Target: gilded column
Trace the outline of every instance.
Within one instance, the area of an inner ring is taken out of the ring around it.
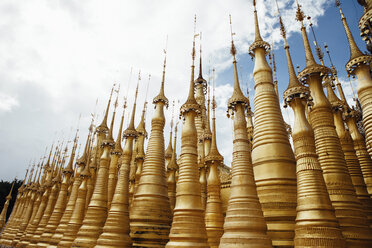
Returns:
[[[191,77],[188,97],[186,101],[181,107],[180,113],[184,120],[184,124],[182,129],[181,146],[181,153],[179,169],[179,175],[177,183],[176,205],[173,211],[173,220],[169,236],[169,241],[166,246],[167,248],[188,247],[207,248],[208,246],[204,218],[204,210],[202,207],[198,168],[197,169],[198,159],[197,146],[198,148],[197,130],[195,124],[195,116],[200,113],[201,109],[194,96],[194,71],[195,49],[195,35],[194,33],[192,56]]]
[[[286,37],[286,32],[281,17],[278,18],[281,26],[281,31],[285,44],[285,49],[288,63],[289,81],[289,85],[283,96],[286,105],[290,105],[294,112],[294,124],[292,132],[293,143],[297,162],[296,172],[297,174],[297,212],[294,243],[296,247],[345,247],[345,241],[343,237],[330,200],[317,156],[315,147],[314,132],[306,117],[305,108],[311,104],[310,92],[308,88],[300,84],[296,76],[291,57]]]
[[[52,178],[52,174],[55,168],[50,168],[47,170],[48,176],[47,174],[46,182],[39,183],[40,174],[35,186],[37,189],[37,198],[34,203],[33,212],[30,219],[29,223],[26,228],[24,233],[16,247],[27,247],[30,243],[30,241],[33,237],[35,232],[39,225],[41,219],[47,206],[49,196],[50,196],[51,189],[53,185]]]
[[[87,190],[87,183],[90,176],[90,169],[88,164],[85,164],[85,166],[81,173],[78,174],[81,180],[81,183],[78,189],[75,205],[65,231],[62,238],[59,242],[57,247],[70,247],[75,239],[80,227],[82,225],[85,214],[85,206],[87,203],[87,196],[86,198]],[[89,158],[90,154],[89,149],[87,157]],[[94,137],[92,142],[94,144]]]
[[[220,242],[220,248],[233,248],[237,247],[241,248],[256,247],[272,247],[272,243],[267,233],[267,227],[264,218],[263,212],[257,195],[257,191],[254,179],[253,170],[251,162],[251,153],[249,147],[249,142],[247,132],[245,114],[245,109],[248,102],[246,97],[243,94],[240,87],[236,62],[236,49],[233,40],[232,26],[231,28],[231,53],[233,58],[234,78],[234,90],[232,95],[228,101],[228,117],[233,116],[234,126],[233,154],[231,172],[231,178],[230,195],[224,225],[224,232]],[[232,25],[230,16],[230,25]]]
[[[134,192],[136,192],[139,184],[140,179],[142,172],[143,165],[145,157],[145,152],[144,147],[145,139],[147,139],[147,132],[145,126],[146,126],[145,122],[145,118],[147,106],[147,101],[145,101],[144,105],[140,122],[136,129],[138,137],[137,138],[137,150],[135,160],[136,165],[135,180]]]
[[[36,245],[40,240],[40,238],[42,234],[43,233],[52,213],[56,203],[61,184],[61,179],[62,169],[65,162],[65,154],[62,154],[62,159],[60,162],[59,166],[57,166],[57,169],[53,172],[57,173],[54,177],[51,184],[50,194],[48,198],[47,204],[36,230],[33,234],[32,238],[30,240],[30,244],[26,247],[39,247]]]
[[[18,229],[22,214],[27,193],[28,190],[26,182],[29,169],[27,169],[26,172],[25,177],[21,186],[18,190],[18,194],[16,204],[16,208],[12,214],[12,217],[0,234],[0,245],[11,245],[12,240],[15,236]],[[29,179],[29,183],[30,181],[30,177],[33,173],[34,168],[32,168],[30,174]],[[13,216],[14,213],[14,217]]]
[[[91,138],[91,133],[89,133],[86,142],[83,154],[76,162],[76,173],[73,179],[73,182],[67,203],[67,204],[61,219],[53,235],[50,239],[48,248],[56,247],[66,231],[68,224],[74,210],[75,205],[78,194],[78,190],[80,186],[81,182],[80,174],[85,167],[87,160],[87,155],[89,150]]]
[[[340,4],[338,0],[336,0],[336,4],[339,8],[342,20],[346,33],[349,44],[350,52],[350,58],[345,67],[347,71],[350,75],[355,75],[358,79],[358,86],[357,91],[360,102],[362,106],[362,113],[364,129],[366,134],[366,142],[368,151],[371,157],[372,155],[372,101],[369,100],[372,96],[372,80],[370,72],[370,64],[372,60],[372,56],[370,55],[364,54],[361,52],[356,44],[351,32],[349,28],[345,17],[341,9]]]
[[[45,229],[40,238],[40,240],[37,244],[38,247],[47,247],[50,241],[50,239],[54,233],[62,217],[66,207],[67,203],[67,198],[68,194],[67,192],[70,181],[71,176],[73,173],[73,164],[75,156],[77,145],[77,138],[78,140],[77,133],[74,140],[74,143],[67,167],[63,171],[63,175],[64,175],[60,190],[58,195],[56,204],[52,214]]]
[[[163,75],[161,84],[160,93],[152,100],[155,107],[155,111],[151,123],[151,131],[146,153],[146,155],[138,187],[135,193],[130,214],[130,221],[131,235],[133,242],[133,247],[164,247],[168,240],[168,236],[171,223],[171,213],[168,195],[166,179],[164,145],[164,127],[165,123],[164,110],[164,106],[168,107],[168,100],[164,94],[165,71],[166,59],[164,60]]]
[[[24,212],[22,214],[22,220],[21,220],[19,228],[16,233],[16,235],[13,240],[12,238],[11,246],[16,246],[20,240],[20,239],[23,235],[31,219],[34,208],[34,204],[37,197],[37,194],[36,196],[38,190],[36,178],[37,173],[36,173],[27,196],[24,208]],[[43,167],[39,166],[40,167],[39,174],[40,175],[42,168]]]
[[[123,135],[126,139],[125,145],[121,159],[121,164],[119,170],[119,174],[118,179],[110,209],[102,232],[97,241],[96,248],[110,247],[111,248],[118,247],[131,248],[131,239],[129,235],[130,230],[129,225],[129,174],[129,169],[133,151],[133,140],[138,136],[134,126],[136,103],[138,92],[138,83],[135,98],[131,119],[128,128],[124,131]]]
[[[361,202],[369,221],[371,226],[372,220],[372,200],[369,195],[364,181],[361,169],[356,153],[351,136],[348,130],[346,130],[344,121],[343,120],[343,114],[345,106],[343,102],[336,96],[332,88],[332,82],[329,77],[325,81],[327,91],[328,99],[332,107],[333,114],[334,118],[334,122],[336,129],[337,134],[340,140],[341,145],[352,182],[356,192],[356,195],[360,202]]]
[[[323,91],[322,82],[322,75],[327,75],[330,71],[328,68],[316,63],[312,54],[306,30],[303,24],[304,15],[298,4],[297,16],[297,20],[301,22],[301,28],[305,51],[306,59],[306,68],[299,73],[298,77],[309,85],[310,92],[314,103],[310,113],[310,122],[314,131],[316,151],[319,157],[318,159],[323,171],[323,175],[332,204],[335,210],[335,213],[340,225],[342,233],[347,243],[347,247],[366,247],[370,245],[372,236],[368,227],[367,218],[357,197],[350,176],[339,139],[335,129],[331,106]]]
[[[167,178],[168,190],[168,194],[170,205],[171,210],[173,211],[176,201],[176,172],[178,167],[177,162],[176,148],[177,134],[177,123],[176,124],[174,132],[174,139],[172,155],[171,159],[167,167]]]
[[[172,144],[173,128],[173,114],[172,112],[172,121],[171,119],[170,126],[170,134],[168,146],[166,150],[165,151],[165,165],[167,169],[168,167],[168,165],[171,159],[173,152]],[[173,103],[173,107],[174,109],[174,101]],[[172,111],[173,112],[173,108],[172,110]]]
[[[103,152],[100,158],[96,181],[93,193],[91,198],[84,218],[83,223],[78,232],[76,238],[73,243],[72,247],[93,247],[96,243],[99,236],[102,232],[103,227],[107,217],[107,207],[108,193],[107,189],[108,177],[108,172],[110,161],[110,152],[113,143],[111,139],[105,138],[102,143]],[[97,143],[100,137],[100,132],[97,135]]]
[[[6,221],[6,217],[7,211],[11,198],[11,194],[14,186],[15,180],[14,180],[12,184],[11,189],[9,193],[6,197],[6,202],[5,202],[2,210],[0,214],[0,232],[2,231],[5,225]]]
[[[121,141],[121,137],[122,127],[124,118],[126,103],[125,101],[123,111],[121,119],[121,123],[119,129],[118,135],[115,143],[112,144],[113,148],[110,153],[111,154],[111,158],[109,167],[108,180],[108,186],[107,184],[108,192],[108,209],[110,209],[112,199],[115,189],[117,183],[118,171],[118,161],[122,153]],[[117,96],[115,104],[115,108],[113,116],[113,120],[114,120],[116,111],[116,109],[118,102],[118,93]],[[111,138],[112,136],[113,128],[113,124],[114,122],[112,120],[112,128],[110,128]]]
[[[360,117],[359,112],[354,109],[355,108],[350,108],[348,104],[342,87],[337,75],[337,71],[333,64],[327,44],[325,48],[332,66],[332,72],[334,77],[336,81],[336,85],[344,107],[343,118],[344,118],[349,130],[349,132],[353,141],[354,148],[357,155],[368,193],[371,195],[372,193],[372,160],[367,150],[364,137],[360,132],[358,128],[356,120]]]
[[[212,135],[211,146],[207,155],[205,159],[206,164],[209,169],[209,172],[207,180],[207,199],[205,216],[206,230],[208,238],[208,243],[211,248],[218,248],[220,241],[220,239],[223,233],[224,215],[223,217],[222,203],[220,191],[221,186],[220,181],[218,170],[218,166],[223,162],[223,157],[219,152],[217,147],[216,134],[215,112],[216,104],[213,93],[212,107],[213,111],[212,124]],[[208,118],[209,116],[209,103],[208,105]]]
[[[286,128],[282,115],[279,102],[272,79],[272,71],[266,60],[265,56],[270,49],[269,44],[261,39],[256,8],[254,12],[255,20],[255,29],[256,31],[255,40],[250,48],[250,52],[255,58],[255,65],[253,74],[255,83],[254,107],[255,111],[255,123],[253,136],[252,159],[255,180],[257,187],[257,191],[267,225],[268,229],[268,234],[273,242],[273,246],[293,246],[294,230],[296,211],[296,163],[293,152],[290,145]]]

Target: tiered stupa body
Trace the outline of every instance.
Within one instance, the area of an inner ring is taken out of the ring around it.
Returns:
[[[280,16],[281,32],[285,43],[285,47],[288,65],[289,79],[289,84],[287,89],[284,93],[284,99],[286,104],[290,105],[294,112],[294,124],[292,132],[293,143],[297,162],[297,212],[294,243],[296,247],[345,247],[345,241],[343,237],[330,200],[324,180],[321,168],[315,150],[315,143],[313,130],[307,120],[305,112],[310,96],[310,92],[308,88],[300,84],[296,76],[291,57],[286,37],[286,32]]]
[[[351,32],[349,28],[344,15],[341,10],[339,1],[337,0],[336,3],[339,7],[341,17],[346,33],[349,44],[350,52],[350,58],[346,65],[346,69],[349,74],[354,75],[358,78],[358,86],[357,91],[360,103],[361,103],[362,109],[363,124],[366,136],[366,142],[369,154],[372,156],[372,101],[369,100],[372,96],[372,78],[370,72],[370,64],[372,60],[372,56],[364,54],[361,52],[356,44]]]
[[[14,228],[11,226],[13,226],[17,219],[17,215],[19,211],[20,207],[22,203],[22,198],[23,192],[29,169],[29,167],[26,171],[24,180],[23,180],[22,184],[18,189],[16,200],[12,211],[10,216],[8,220],[5,224],[1,229],[0,236],[0,245],[1,245],[3,240],[2,239],[9,231],[9,229]]]
[[[130,214],[130,219],[131,235],[133,242],[133,247],[164,247],[167,242],[171,223],[171,210],[168,195],[165,166],[164,127],[165,123],[164,110],[164,106],[168,107],[168,100],[164,94],[165,70],[165,60],[161,85],[160,92],[154,99],[155,111],[151,123],[151,132],[147,148],[146,155],[141,175],[137,189],[134,196],[133,203]]]
[[[58,165],[53,174],[53,179],[51,184],[50,195],[49,195],[47,204],[36,230],[33,234],[32,238],[30,240],[30,244],[26,247],[33,247],[35,248],[39,246],[35,245],[40,241],[40,238],[45,229],[46,226],[51,216],[57,200],[58,194],[60,190],[62,173],[62,169],[64,165],[65,161],[65,153],[61,155],[61,161],[56,165]],[[66,151],[67,153],[67,149],[66,147]]]
[[[197,147],[198,143],[197,136],[197,130],[195,124],[196,115],[201,113],[200,106],[196,101],[194,95],[194,71],[195,49],[195,34],[194,37],[192,55],[191,77],[187,101],[181,107],[180,113],[184,120],[184,124],[182,129],[180,162],[179,167],[179,175],[177,183],[176,204],[173,213],[173,221],[169,236],[169,241],[166,246],[168,248],[187,247],[208,248],[207,237],[204,219],[204,211],[201,200],[201,191],[199,180]]]
[[[205,101],[205,94],[207,90],[207,84],[206,80],[202,77],[202,54],[200,48],[200,55],[199,74],[198,78],[194,81],[195,93],[195,98],[201,109],[201,114],[195,117],[195,123],[197,131],[198,143],[198,158],[199,176],[199,180],[201,187],[201,194],[203,209],[205,209],[206,203],[206,196],[207,184],[206,175],[205,158],[206,154],[205,143],[205,136],[208,130],[207,127],[207,120]]]
[[[12,184],[11,189],[9,193],[6,197],[6,202],[5,202],[2,210],[0,214],[0,232],[1,232],[5,225],[6,221],[6,216],[8,208],[11,198],[12,191],[14,186],[15,180],[14,180]]]
[[[233,115],[234,127],[233,153],[231,173],[231,180],[230,193],[224,226],[224,232],[220,242],[220,248],[233,248],[237,247],[241,248],[256,247],[272,247],[272,243],[266,232],[267,228],[259,200],[257,194],[256,186],[254,180],[247,130],[247,125],[245,115],[245,109],[248,102],[247,98],[242,93],[239,83],[238,74],[235,56],[236,50],[232,39],[231,53],[233,57],[234,77],[234,89],[233,94],[228,102],[228,113]]]
[[[218,248],[223,231],[224,216],[223,213],[221,195],[220,191],[221,185],[218,171],[218,167],[223,161],[223,157],[219,152],[217,147],[216,134],[216,123],[215,111],[216,105],[215,100],[213,94],[213,100],[212,105],[213,111],[212,124],[213,130],[211,143],[212,143],[208,153],[205,159],[209,172],[207,180],[207,198],[205,216],[206,228],[208,239],[208,243],[211,248]],[[209,103],[208,105],[208,120],[209,118]]]
[[[30,242],[34,239],[36,230],[37,230],[44,215],[47,206],[49,202],[49,198],[51,197],[51,191],[53,186],[53,180],[54,164],[52,167],[47,170],[48,174],[47,173],[46,181],[40,184],[38,192],[39,195],[34,204],[33,213],[30,219],[30,221],[25,231],[23,236],[21,237],[20,242],[15,246],[20,247],[27,247],[31,245]],[[56,188],[53,192],[55,193]]]
[[[168,164],[167,169],[167,174],[168,194],[171,211],[174,209],[176,201],[176,172],[178,167],[177,160],[176,150],[177,134],[177,122],[175,127],[174,134],[174,142],[171,160]]]
[[[68,185],[69,187],[71,177],[73,173],[73,164],[75,156],[77,145],[77,135],[74,141],[75,141],[69,160],[67,167],[63,171],[64,176],[63,179],[55,207],[51,216],[37,245],[39,247],[47,247],[50,241],[50,239],[54,233],[62,217],[64,212],[67,205],[68,192]]]
[[[312,54],[306,30],[303,24],[304,15],[298,4],[297,18],[301,23],[301,29],[304,42],[306,61],[306,68],[297,76],[309,85],[311,95],[313,98],[313,105],[310,114],[310,122],[314,131],[315,142],[316,150],[322,170],[327,189],[344,237],[348,247],[359,247],[371,245],[371,240],[372,236],[368,227],[367,218],[357,197],[350,176],[338,136],[335,129],[331,106],[323,91],[321,75],[326,75],[331,71],[326,67],[316,63]]]
[[[18,198],[19,203],[17,203],[17,212],[15,213],[14,220],[9,220],[5,228],[2,232],[1,235],[0,244],[10,246],[12,242],[12,241],[15,237],[20,224],[22,220],[22,215],[27,197],[28,193],[28,186],[31,181],[31,179],[33,172],[34,168],[32,168],[28,179],[28,183],[26,183],[27,178],[28,170],[27,170],[25,178],[22,185],[18,191],[21,195],[19,199]],[[49,162],[50,157],[47,161]]]
[[[343,105],[343,118],[348,127],[349,132],[353,141],[354,148],[359,161],[359,162],[368,193],[371,195],[372,193],[372,160],[367,150],[364,136],[361,134],[359,129],[357,125],[357,120],[360,116],[359,112],[355,109],[350,107],[347,102],[343,89],[337,75],[337,71],[332,61],[329,50],[327,45],[325,45],[325,48],[332,66],[332,72],[336,82],[336,86],[342,101]]]
[[[88,159],[87,156],[90,144],[90,135],[88,135],[83,153],[81,157],[77,159],[76,164],[76,172],[73,178],[73,180],[67,203],[61,219],[53,235],[49,240],[49,248],[56,247],[66,231],[69,222],[75,207],[76,202],[78,194],[78,190],[81,183],[81,179],[80,175],[86,165]]]
[[[113,141],[107,136],[102,143],[103,151],[99,161],[99,167],[97,173],[96,181],[93,193],[87,209],[83,223],[77,235],[72,247],[91,247],[95,245],[99,236],[102,232],[103,227],[106,220],[108,211],[107,206],[108,201],[107,194],[108,172],[110,160],[110,151],[113,145]],[[97,145],[99,145],[100,136],[104,137],[97,127]],[[108,104],[103,123],[106,123],[109,106]]]
[[[125,144],[120,162],[119,174],[117,183],[109,212],[103,228],[103,232],[98,238],[96,247],[131,247],[131,241],[129,234],[130,229],[129,226],[129,172],[133,151],[133,141],[137,136],[134,124],[139,81],[138,81],[132,113],[129,126],[124,132],[123,135],[126,139]]]
[[[134,192],[136,192],[139,184],[140,179],[142,172],[143,165],[145,157],[145,146],[144,148],[145,139],[147,139],[146,123],[145,120],[147,105],[147,99],[144,104],[144,105],[140,122],[138,125],[136,129],[138,137],[137,138],[137,150],[135,160],[136,166],[135,179],[135,183]]]
[[[256,31],[255,40],[250,48],[251,53],[255,56],[255,65],[253,75],[255,83],[255,95],[254,100],[255,120],[252,155],[252,160],[257,191],[268,228],[268,234],[271,238],[273,242],[273,246],[293,246],[294,230],[296,211],[296,163],[293,152],[290,145],[286,128],[282,115],[278,99],[273,82],[272,75],[272,71],[266,60],[266,54],[270,48],[268,43],[262,40],[260,33],[258,24],[257,11],[255,10],[255,17]]]
[[[369,195],[364,180],[358,158],[354,149],[353,141],[349,132],[345,127],[345,124],[343,120],[343,114],[345,106],[343,102],[336,96],[332,88],[332,82],[329,77],[325,81],[327,91],[328,99],[332,107],[335,125],[337,134],[340,140],[340,142],[345,158],[349,173],[358,198],[364,208],[366,214],[371,226],[372,220],[372,200]]]
[[[114,147],[111,151],[111,158],[109,167],[108,186],[107,184],[108,192],[108,208],[110,208],[112,199],[114,194],[117,183],[118,175],[119,162],[119,158],[121,157],[123,150],[121,146],[121,135],[124,118],[126,106],[126,98],[124,101],[124,106],[119,129],[117,138]]]
[[[90,174],[89,166],[88,162],[85,162],[85,167],[79,175],[81,182],[77,192],[77,196],[75,204],[73,211],[66,228],[62,238],[58,243],[58,247],[70,247],[75,239],[80,227],[81,227],[85,214],[85,207],[87,203],[87,197],[86,199],[87,189],[87,182],[91,175]],[[90,148],[88,145],[88,152],[86,158],[88,159],[90,156]],[[89,136],[88,137],[89,144],[94,143],[94,139],[91,143]],[[92,135],[91,133],[88,135]]]

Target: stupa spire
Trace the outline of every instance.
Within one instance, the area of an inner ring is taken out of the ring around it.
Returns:
[[[123,151],[120,160],[118,161],[120,164],[117,182],[112,199],[109,211],[101,233],[97,241],[97,247],[131,247],[132,242],[129,236],[130,227],[129,226],[129,172],[133,149],[133,140],[139,136],[134,126],[135,115],[138,93],[138,89],[141,78],[140,70],[139,72],[134,101],[129,126],[123,133],[124,138],[126,139]]]
[[[97,131],[102,132],[107,132],[108,128],[107,123],[108,116],[111,103],[112,96],[114,91],[115,84],[114,84],[111,90],[110,96],[108,102],[104,115],[104,117],[101,124],[97,127]]]
[[[231,53],[233,57],[234,75],[235,80],[233,95],[228,102],[228,116],[233,115],[234,128],[233,153],[233,157],[231,169],[231,188],[224,226],[224,232],[220,240],[219,248],[246,247],[251,246],[267,247],[271,247],[271,241],[266,234],[266,225],[258,198],[253,175],[253,170],[251,162],[251,156],[247,131],[247,125],[245,115],[245,110],[247,102],[247,98],[241,92],[239,83],[235,57],[236,52],[233,40],[232,24],[230,15],[231,39]],[[218,163],[221,158],[215,149],[216,161],[210,165]],[[221,224],[219,218],[216,218],[212,224],[216,226]],[[216,243],[216,236],[212,243]],[[213,172],[211,176],[216,175]],[[213,151],[211,147],[210,153]]]
[[[132,191],[136,192],[142,172],[142,169],[145,156],[145,146],[144,148],[145,139],[147,139],[146,123],[146,119],[147,103],[148,105],[147,98],[149,86],[151,79],[151,75],[149,75],[148,83],[147,86],[145,99],[140,122],[137,127],[136,130],[138,134],[135,144],[136,151],[134,161],[136,165],[136,169],[134,177],[135,181],[134,190]],[[132,159],[133,157],[134,155],[132,155]]]
[[[271,50],[272,62],[272,67],[274,78],[274,85],[276,93],[279,99],[278,83],[277,76],[277,70],[275,57],[274,48]],[[272,46],[273,48],[273,43]]]
[[[58,243],[58,247],[71,247],[72,244],[83,222],[87,201],[87,182],[91,175],[90,170],[88,162],[84,168],[79,175],[81,181],[82,181],[77,193],[77,197],[75,206],[72,214],[67,226],[66,231],[63,236],[62,240]],[[87,157],[90,157],[92,149],[89,148]],[[94,137],[93,135],[91,143],[94,144]]]
[[[342,233],[346,240],[347,246],[360,245],[369,246],[371,239],[370,230],[368,229],[367,218],[357,198],[347,166],[341,144],[335,128],[334,117],[332,113],[332,107],[324,93],[322,83],[325,80],[329,80],[330,69],[322,65],[307,63],[306,68],[298,74],[298,78],[309,85],[310,93],[313,98],[313,104],[308,117],[314,131],[315,144],[319,162],[323,171],[325,183],[337,218],[339,222]],[[306,55],[310,52],[307,36],[303,26],[303,13],[299,4],[298,3],[297,20],[301,22],[302,35],[304,42]],[[336,183],[339,179],[344,183],[340,185]],[[348,223],[353,223],[352,228]],[[331,153],[326,151],[334,151]]]
[[[154,98],[153,103],[155,106],[155,111],[151,121],[151,131],[146,153],[146,155],[136,191],[133,198],[130,216],[131,237],[133,242],[133,247],[141,247],[148,246],[150,247],[163,246],[167,243],[169,231],[171,223],[171,213],[168,195],[166,178],[165,161],[164,132],[165,119],[164,112],[164,106],[168,106],[168,100],[164,94],[164,80],[161,83],[161,89],[162,99],[158,96]]]
[[[13,181],[11,188],[8,195],[6,196],[6,200],[3,206],[3,208],[0,214],[0,230],[2,230],[5,225],[6,221],[6,215],[9,204],[11,199],[11,195],[14,185],[16,178]]]
[[[166,167],[168,167],[168,165],[172,156],[173,151],[172,144],[173,129],[174,121],[174,110],[175,102],[173,99],[172,106],[172,115],[170,125],[170,134],[168,146],[166,150],[165,151]]]
[[[286,36],[286,32],[285,28],[281,15],[279,15],[279,21],[281,34],[283,38],[284,42],[284,48],[286,52],[287,61],[288,65],[289,81],[288,87],[287,90],[289,90],[289,89],[301,86],[301,85],[297,78],[295,70],[293,64],[291,56],[289,49],[289,47]],[[304,90],[304,88],[301,89]]]
[[[71,247],[77,246],[78,247],[91,247],[95,246],[99,237],[103,230],[104,223],[107,217],[108,207],[108,192],[107,188],[109,172],[110,157],[111,143],[107,138],[102,141],[102,155],[100,156],[98,172],[97,171],[96,181],[92,195],[87,207],[85,217],[81,226]],[[134,113],[132,113],[132,118],[128,128],[128,130],[134,129]],[[103,136],[99,136],[100,134],[99,132],[97,135],[97,145],[99,145],[98,139],[103,138]],[[134,109],[135,111],[136,100],[134,103]],[[136,95],[137,98],[137,92]]]
[[[349,61],[364,55],[360,50],[356,43],[348,25],[345,17],[342,10],[340,1],[338,0],[335,1],[337,7],[338,7],[341,17],[342,22],[346,33],[349,45],[350,51],[350,59]]]
[[[174,132],[174,136],[173,147],[172,156],[169,163],[168,162],[167,171],[167,178],[168,190],[168,194],[171,210],[173,211],[176,201],[176,172],[178,168],[176,151],[177,135],[177,128],[178,122],[176,122]]]
[[[206,163],[209,168],[209,174],[207,180],[207,198],[205,218],[207,235],[208,237],[208,244],[212,247],[218,247],[223,231],[224,215],[223,217],[222,202],[220,192],[220,180],[218,172],[218,166],[222,163],[223,159],[222,155],[218,152],[216,137],[216,118],[215,114],[216,104],[214,90],[216,85],[213,85],[212,112],[213,110],[212,123],[212,135],[211,146],[208,154],[205,159]]]
[[[255,42],[258,42],[263,41],[262,36],[261,38],[260,30],[258,22],[258,17],[256,7],[256,0],[253,0],[254,13],[254,17],[255,31]]]
[[[198,162],[197,139],[197,132],[195,124],[195,118],[197,113],[201,113],[200,106],[196,101],[194,95],[194,71],[195,49],[195,39],[198,35],[195,33],[196,25],[196,15],[194,21],[194,30],[192,54],[191,78],[190,83],[189,95],[186,101],[181,107],[180,114],[185,120],[182,132],[181,145],[181,163],[179,166],[179,177],[177,183],[177,188],[176,205],[173,211],[173,220],[168,242],[165,248],[174,248],[182,246],[204,248],[208,248],[207,238],[204,220],[204,210],[202,207],[198,168],[197,167]]]
[[[315,61],[313,54],[311,50],[310,42],[309,42],[306,30],[306,28],[304,25],[304,21],[305,17],[304,13],[301,8],[301,6],[298,2],[297,0],[296,0],[297,8],[296,16],[296,20],[300,22],[301,24],[301,30],[303,41],[305,51],[306,61],[306,66],[309,67],[317,64]]]
[[[279,11],[279,19],[281,34],[284,40],[284,46],[288,63],[289,81],[288,89],[284,93],[284,98],[286,105],[290,105],[293,110],[297,120],[294,124],[292,132],[295,153],[297,157],[297,212],[294,242],[295,246],[303,246],[306,244],[318,244],[322,243],[326,247],[344,247],[345,243],[338,225],[336,217],[329,198],[319,162],[316,155],[313,131],[306,118],[305,111],[306,102],[310,100],[310,92],[308,88],[300,84],[296,76],[286,37],[286,31]],[[310,169],[307,165],[310,160],[313,166]],[[312,210],[316,208],[316,213]]]
[[[234,79],[234,86],[233,93],[229,100],[228,101],[228,110],[233,109],[234,109],[235,105],[239,103],[243,103],[245,104],[247,103],[247,99],[242,92],[240,87],[237,67],[236,56],[236,48],[234,44],[234,40],[233,37],[236,33],[233,33],[231,17],[231,15],[229,15],[230,26],[231,42],[231,47],[230,52],[233,58]],[[230,110],[231,114],[234,112]]]
[[[345,67],[349,74],[354,75],[358,78],[358,87],[357,91],[359,100],[361,104],[363,123],[366,136],[366,141],[368,149],[369,154],[372,155],[372,146],[371,148],[372,140],[372,104],[370,100],[372,93],[372,80],[370,72],[370,66],[372,59],[372,55],[362,54],[357,46],[349,28],[347,24],[346,19],[342,12],[339,0],[336,0],[336,4],[339,8],[342,20],[346,33],[349,42],[350,52],[350,58]],[[360,21],[363,22],[370,19],[363,17],[364,20]]]
[[[255,59],[255,64],[253,73],[255,93],[254,99],[255,119],[253,134],[252,153],[252,162],[254,170],[254,177],[257,188],[257,193],[261,203],[268,229],[267,234],[272,240],[272,246],[293,246],[294,226],[294,221],[296,214],[296,163],[294,155],[289,142],[288,135],[281,111],[278,97],[273,82],[272,70],[267,61],[266,56],[270,51],[270,45],[264,41],[254,41],[249,48],[250,52]],[[281,231],[275,228],[276,225],[281,225]],[[281,154],[274,152],[280,150]],[[265,141],[270,140],[270,143]],[[266,173],[270,171],[273,173]]]
[[[115,119],[117,106],[118,106],[118,100],[120,89],[120,83],[117,90],[113,90],[116,92],[116,99],[114,103],[114,108],[112,117],[109,130],[107,139],[112,143],[112,146],[116,145],[115,144],[115,142],[113,138],[113,131]]]
[[[62,181],[61,186],[53,212],[45,228],[43,233],[40,238],[39,242],[37,243],[37,247],[47,247],[50,242],[51,237],[52,237],[56,230],[56,229],[60,222],[67,205],[68,188],[71,182],[71,177],[73,174],[73,169],[72,165],[74,160],[76,150],[78,141],[78,133],[79,129],[77,129],[75,137],[68,164],[63,171],[64,176]]]

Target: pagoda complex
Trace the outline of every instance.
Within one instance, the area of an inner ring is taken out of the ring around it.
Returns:
[[[165,49],[164,64],[159,66],[162,77],[152,101],[155,111],[146,121],[147,99],[137,105],[141,79],[139,71],[133,102],[128,101],[129,84],[122,101],[119,96],[120,86],[112,88],[101,123],[95,127],[93,117],[87,137],[80,139],[82,151],[79,155],[79,132],[73,136],[70,149],[63,141],[52,145],[47,156],[27,169],[23,182],[16,197],[12,199],[13,184],[0,214],[0,248],[23,247],[72,247],[127,248],[131,247],[162,248],[189,248],[340,247],[372,247],[372,45],[372,0],[357,0],[365,8],[358,25],[368,52],[362,53],[349,27],[357,23],[348,23],[339,0],[335,1],[335,13],[340,15],[339,25],[345,30],[345,45],[350,49],[350,59],[344,63],[347,73],[357,81],[356,106],[352,106],[346,96],[328,46],[324,47],[328,57],[327,62],[317,42],[312,25],[299,2],[293,3],[293,10],[303,42],[304,68],[296,73],[285,23],[277,4],[278,21],[275,25],[280,28],[289,79],[288,83],[278,81],[275,58],[272,48],[261,33],[257,6],[263,1],[250,0],[253,8],[254,36],[248,52],[254,61],[253,79],[254,91],[253,107],[247,94],[243,93],[238,67],[238,52],[235,44],[232,17],[230,16],[230,29],[233,91],[227,102],[227,116],[232,122],[232,163],[226,165],[217,144],[220,138],[217,132],[215,81],[214,71],[207,78],[203,73],[201,33],[196,33],[196,15],[194,19],[194,35],[190,37],[191,59],[190,81],[182,85],[187,91],[186,99],[178,111],[176,101],[167,91],[167,53]],[[280,103],[294,111],[294,122],[291,127],[284,121]],[[308,34],[310,29],[314,37],[316,56],[314,56]],[[278,87],[281,83],[287,85],[283,97],[279,96]],[[6,216],[11,200],[15,202],[8,220]],[[169,140],[164,138],[164,128],[170,126]],[[172,119],[166,119],[166,111],[172,111]],[[119,125],[115,127],[115,117],[120,118]],[[174,120],[177,112],[181,121]],[[130,106],[129,115],[124,115]],[[137,124],[135,115],[140,116]]]

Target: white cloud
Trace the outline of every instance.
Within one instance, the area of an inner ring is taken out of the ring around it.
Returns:
[[[8,112],[12,111],[13,108],[19,105],[19,104],[18,100],[14,97],[9,95],[3,94],[5,93],[0,92],[0,112]]]

